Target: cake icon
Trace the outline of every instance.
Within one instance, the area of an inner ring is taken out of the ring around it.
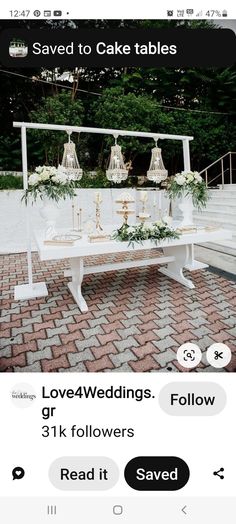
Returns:
[[[22,40],[18,38],[14,38],[14,39],[10,41],[9,48],[9,53],[10,57],[17,58],[25,58],[28,54],[28,46],[25,41]]]

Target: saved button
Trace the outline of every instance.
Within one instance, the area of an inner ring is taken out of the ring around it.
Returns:
[[[127,483],[133,489],[141,491],[175,491],[184,487],[188,482],[190,474],[189,468],[185,461],[178,457],[164,456],[151,456],[147,457],[136,457],[129,461],[125,468],[124,476]]]

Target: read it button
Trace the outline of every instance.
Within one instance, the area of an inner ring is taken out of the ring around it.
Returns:
[[[107,490],[112,488],[117,483],[119,475],[119,471],[118,467],[114,461],[108,457],[92,456],[93,457],[79,456],[72,457],[70,456],[57,458],[51,465],[49,471],[49,477],[52,484],[57,488],[63,490]]]
[[[153,456],[147,457],[136,457],[129,462],[126,466],[124,474],[127,484],[133,489],[141,491],[175,491],[184,487],[189,479],[190,473],[189,468],[185,461],[178,457],[164,456]]]

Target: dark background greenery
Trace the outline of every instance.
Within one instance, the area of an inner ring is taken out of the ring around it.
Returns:
[[[192,168],[199,171],[228,151],[235,150],[236,140],[235,118],[236,110],[236,72],[235,67],[224,69],[168,68],[153,69],[147,68],[123,68],[117,69],[81,68],[78,62],[78,68],[72,71],[73,82],[57,80],[55,71],[0,68],[0,170],[21,171],[20,131],[12,127],[12,121],[33,121],[53,123],[139,130],[154,132],[193,135],[195,140],[191,143]],[[138,27],[192,27],[212,27],[212,23],[205,21],[139,21],[135,20],[117,21],[96,20],[82,21],[40,21],[0,21],[0,30],[6,27],[44,28],[49,26],[53,29],[68,27],[76,29],[80,27],[114,28],[123,27],[134,29]],[[61,158],[66,134],[34,131],[28,131],[28,157],[30,169],[45,162],[50,164],[57,163]],[[72,135],[72,139],[78,144],[78,154],[81,165],[85,170],[106,169],[112,138],[106,136],[81,134],[80,138],[76,135]],[[133,168],[131,172],[132,176],[145,174],[150,160],[150,149],[153,145],[152,141],[123,138],[119,142],[123,147],[126,161],[132,160]],[[171,175],[182,169],[182,144],[177,141],[161,141],[164,163]],[[67,69],[61,69],[57,71],[61,74]]]

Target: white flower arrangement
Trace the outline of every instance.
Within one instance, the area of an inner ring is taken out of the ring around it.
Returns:
[[[203,182],[203,180],[201,176],[198,172],[188,172],[182,171],[184,172],[178,173],[176,174],[174,178],[174,179],[178,185],[187,185],[193,182],[196,184]]]
[[[179,233],[168,225],[165,220],[161,220],[150,224],[143,224],[143,223],[132,226],[126,225],[128,224],[123,224],[120,228],[113,232],[112,238],[118,241],[124,241],[128,242],[128,245],[132,245],[133,248],[136,243],[141,244],[146,240],[150,240],[157,245],[161,240],[166,239],[174,239],[179,238]]]
[[[35,170],[35,172],[29,176],[28,183],[29,186],[35,186],[44,182],[45,182],[57,174],[57,170],[55,167],[45,166],[38,166]]]
[[[35,172],[30,175],[28,181],[28,188],[25,192],[23,198],[27,204],[27,202],[30,195],[35,202],[38,196],[42,199],[45,197],[49,198],[58,202],[61,198],[65,199],[67,197],[73,198],[74,194],[75,184],[74,177],[67,173],[65,169],[61,165],[57,168],[50,166],[44,166],[46,165],[36,167]]]
[[[167,191],[172,199],[190,195],[192,196],[194,206],[199,207],[197,208],[205,207],[208,197],[208,193],[206,185],[203,179],[199,173],[195,171],[182,171],[181,173],[177,173],[174,177],[171,178],[167,186]]]

